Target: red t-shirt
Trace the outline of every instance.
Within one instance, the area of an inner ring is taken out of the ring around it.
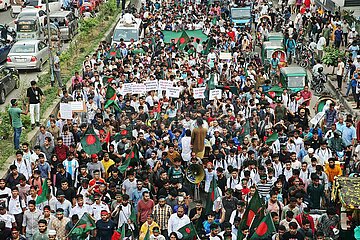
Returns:
[[[138,212],[140,212],[140,222],[143,223],[146,221],[149,214],[152,214],[153,209],[154,205],[155,205],[153,200],[149,199],[146,203],[142,198],[138,203],[137,208],[138,208]]]

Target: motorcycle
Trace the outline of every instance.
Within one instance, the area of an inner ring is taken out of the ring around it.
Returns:
[[[327,76],[324,74],[323,73],[323,67],[319,67],[317,71],[319,72],[316,74],[313,73],[312,75],[311,88],[314,89],[315,93],[317,94],[321,94],[325,88],[325,84],[327,80]]]

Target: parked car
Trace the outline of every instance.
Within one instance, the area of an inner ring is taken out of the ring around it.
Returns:
[[[46,13],[45,9],[42,9],[30,7],[26,7],[20,12],[16,20],[15,19],[15,23],[17,23],[19,19],[26,17],[35,17],[39,19],[40,24],[42,27],[46,25]]]
[[[50,17],[50,23],[52,23],[58,26],[60,30],[60,34],[61,40],[71,40],[73,36],[77,34],[78,30],[78,19],[77,19],[72,11],[56,11],[58,12],[50,13],[49,19]]]
[[[47,45],[43,41],[39,40],[22,40],[15,43],[10,51],[8,55],[7,60],[6,66],[11,67],[18,69],[35,69],[42,72],[43,65],[49,58],[49,49]]]
[[[39,18],[35,16],[24,16],[17,21],[16,26],[16,32],[17,38],[18,40],[33,39],[39,39],[43,38],[43,30],[41,26],[40,25]]]
[[[14,89],[18,89],[20,85],[20,79],[18,71],[12,68],[8,68],[4,66],[0,66],[0,104],[4,104],[7,95]]]
[[[10,7],[11,3],[10,5],[10,0],[1,0],[0,3],[0,9],[3,10],[8,11],[6,10]]]
[[[7,58],[9,52],[11,48],[12,44],[5,43],[0,41],[0,63],[4,62]]]

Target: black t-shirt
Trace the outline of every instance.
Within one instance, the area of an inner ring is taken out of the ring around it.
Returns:
[[[76,191],[71,187],[70,187],[66,190],[60,189],[64,192],[65,196],[65,200],[66,199],[72,203],[72,199],[76,197]]]
[[[298,232],[294,235],[290,234],[290,232],[286,232],[286,234],[285,232],[282,239],[285,240],[304,240],[304,239],[303,235],[299,232]]]
[[[105,222],[101,219],[96,222],[97,236],[99,237],[96,239],[107,240],[111,240],[111,238],[113,234],[114,229],[116,228],[116,224],[114,221],[110,220],[106,222]]]
[[[29,99],[29,103],[32,104],[36,104],[40,103],[41,97],[42,96],[44,95],[42,91],[39,87],[35,87],[35,89],[31,87],[30,86],[27,90],[27,96]]]

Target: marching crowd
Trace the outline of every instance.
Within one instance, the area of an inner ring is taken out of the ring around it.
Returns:
[[[22,127],[20,116],[29,112],[19,108],[16,99],[12,100],[9,112],[15,132],[14,137],[16,156],[5,178],[0,180],[0,239],[18,240],[75,239],[185,239],[179,230],[191,222],[199,239],[249,239],[257,227],[244,224],[246,209],[254,195],[261,199],[265,212],[270,214],[276,229],[267,239],[282,240],[299,239],[338,239],[340,226],[339,213],[330,199],[330,191],[336,175],[359,172],[357,138],[353,115],[341,115],[334,104],[328,105],[324,115],[324,124],[312,126],[309,105],[313,98],[308,86],[299,92],[289,94],[286,89],[276,101],[265,92],[272,87],[259,54],[255,54],[254,26],[238,27],[229,21],[229,5],[216,2],[208,5],[201,1],[154,1],[143,5],[140,12],[133,15],[143,20],[145,38],[139,42],[121,43],[117,47],[102,41],[95,53],[84,60],[82,73],[76,72],[73,78],[71,91],[64,90],[60,102],[86,101],[86,112],[75,112],[72,119],[62,119],[60,115],[51,115],[49,121],[40,126],[38,114],[43,95],[35,80],[28,92],[32,125],[39,125],[39,132],[34,146],[19,141]],[[289,40],[308,39],[325,40],[317,50],[321,52],[324,46],[333,44],[338,47],[350,41],[349,26],[344,27],[340,13],[322,12],[308,0],[297,0],[291,9],[284,0],[276,10],[265,1],[236,1],[237,6],[253,5],[255,29],[264,37],[272,29],[257,27],[259,17],[267,13],[274,23],[279,15],[298,14],[294,23],[290,23],[284,34]],[[142,94],[125,93],[125,84],[146,82],[151,80],[167,80],[180,89],[179,97],[169,97],[167,91],[149,91]],[[174,39],[169,43],[164,43],[162,30],[178,31],[183,30],[201,30],[209,38],[206,42],[190,39],[180,48]],[[188,181],[186,168],[192,164],[197,164],[204,168],[205,179],[197,186]],[[72,233],[88,215],[96,224],[83,237]],[[222,94],[210,100],[208,91],[222,85]],[[204,98],[194,98],[194,88],[206,87]],[[358,79],[359,65],[354,57],[355,67],[348,79]],[[232,53],[232,60],[219,59],[219,52]],[[351,52],[359,51],[357,34],[352,34],[352,46],[358,46]],[[325,210],[317,220],[309,213],[314,210]],[[330,24],[339,24],[332,42]],[[115,98],[107,98],[108,89],[115,90]],[[217,195],[214,202],[206,201],[213,192]],[[194,197],[194,190],[200,187],[200,197]],[[345,161],[345,169],[340,168],[338,160]],[[95,154],[93,148],[99,141],[101,145]],[[360,222],[353,218],[352,229]],[[87,134],[92,129],[96,136]]]

